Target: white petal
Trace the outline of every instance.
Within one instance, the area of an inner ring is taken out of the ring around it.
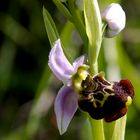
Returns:
[[[74,61],[73,65],[75,74],[77,71],[78,67],[82,65],[83,63],[84,65],[85,57],[84,55],[83,55],[79,57]]]
[[[70,79],[73,73],[74,73],[74,69],[72,65],[70,63],[65,56],[61,46],[60,39],[58,39],[55,43],[50,52],[49,56],[49,60],[48,64],[51,69],[58,79],[64,82],[65,83],[67,83]]]
[[[78,99],[77,95],[72,87],[63,86],[58,93],[58,94],[55,100],[55,111],[57,123],[58,128],[61,135],[66,132],[67,128],[75,113],[78,107]]]
[[[118,34],[125,26],[126,21],[126,17],[125,13],[120,5],[116,3],[113,3],[111,4],[105,8],[105,9],[101,14],[101,15],[104,21],[105,20],[107,22],[108,26],[108,30],[106,36],[107,37],[112,37]]]

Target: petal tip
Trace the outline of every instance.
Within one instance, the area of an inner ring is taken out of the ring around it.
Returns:
[[[77,95],[74,90],[73,88],[65,86],[63,86],[60,90],[55,100],[55,106],[54,104],[56,117],[57,125],[57,126],[59,130],[60,135],[64,134],[66,132],[70,122],[72,119],[78,107],[78,102]]]
[[[73,67],[67,59],[65,55],[64,54],[61,44],[60,39],[58,39],[53,46],[50,52],[49,57],[48,65],[53,72],[59,80],[64,81],[62,82],[67,83],[71,77],[73,73],[74,69]]]

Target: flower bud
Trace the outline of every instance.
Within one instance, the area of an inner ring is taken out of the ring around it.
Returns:
[[[125,27],[126,19],[125,13],[120,5],[116,3],[113,3],[111,4],[105,8],[101,14],[103,21],[105,21],[107,23],[107,27],[105,31],[105,37],[106,37],[110,38],[115,36]]]

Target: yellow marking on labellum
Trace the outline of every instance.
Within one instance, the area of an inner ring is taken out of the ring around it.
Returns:
[[[101,71],[101,72],[97,74],[98,76],[102,78],[102,80],[106,82],[111,85],[112,85],[112,83],[106,80],[105,77],[105,72]],[[99,80],[97,81],[102,84]]]
[[[88,96],[88,100],[93,101],[94,99],[93,94],[91,92]]]
[[[103,99],[102,100],[96,99],[94,100],[97,101],[101,104],[100,107],[104,107],[103,106],[105,102],[108,98],[110,96],[114,96],[113,92],[112,94],[105,93],[100,91],[96,92],[97,94],[100,93],[103,95]],[[97,105],[96,104],[96,106],[97,106]]]
[[[93,101],[93,105],[96,109],[97,107],[95,100]]]
[[[132,101],[132,99],[129,95],[127,98],[126,104],[125,102],[126,106],[127,106],[131,105]]]
[[[88,87],[89,92],[91,89],[92,91],[96,90],[98,86],[97,83],[93,82],[92,82],[90,86],[91,87]]]
[[[112,90],[113,88],[113,84],[111,82],[109,86],[108,85],[106,89],[108,89]],[[108,94],[107,91],[106,93]]]

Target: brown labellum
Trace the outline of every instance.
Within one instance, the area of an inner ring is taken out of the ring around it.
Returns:
[[[89,74],[87,77],[82,83],[82,92],[81,90],[78,104],[79,102],[79,107],[84,111],[88,112],[90,116],[94,119],[103,119],[107,122],[110,122],[118,119],[126,114],[127,112],[128,105],[131,104],[134,94],[134,90],[132,85],[130,81],[128,80],[122,80],[118,82],[110,82],[105,79],[103,73],[100,73],[92,77]]]

